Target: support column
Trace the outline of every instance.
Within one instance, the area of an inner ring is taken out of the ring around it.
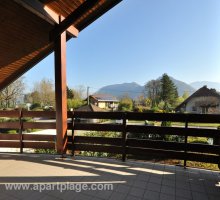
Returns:
[[[67,142],[67,104],[66,83],[66,31],[65,31],[57,37],[54,43],[55,47],[55,87],[56,107],[56,140],[57,152],[61,154],[65,154],[65,149]]]

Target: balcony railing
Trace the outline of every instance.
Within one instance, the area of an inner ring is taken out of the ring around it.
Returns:
[[[216,145],[188,143],[188,136],[201,137],[206,137],[215,139],[215,141],[220,141],[220,130],[216,129],[189,127],[188,124],[193,122],[200,123],[220,123],[220,115],[185,114],[161,113],[144,113],[122,112],[68,112],[69,121],[68,122],[68,129],[72,131],[72,134],[68,136],[67,149],[72,150],[72,152],[79,151],[104,152],[122,155],[122,160],[125,160],[127,155],[140,155],[144,156],[148,155],[163,158],[177,159],[187,161],[195,161],[219,164],[220,160],[220,147],[218,142]],[[28,118],[49,118],[55,119],[55,112],[50,111],[46,112],[36,111],[0,111],[0,117],[15,118],[18,120],[14,122],[0,122],[0,129],[16,129],[18,134],[0,134],[0,148],[3,147],[20,148],[20,152],[23,152],[23,148],[44,149],[56,149],[56,135],[46,135],[26,134],[23,130],[30,129],[56,129],[56,123],[54,119],[52,122],[28,122],[23,119]],[[168,135],[173,135],[180,136],[185,139],[181,142],[174,142],[158,140],[132,138],[128,137],[129,133],[142,134],[156,134],[161,136]],[[168,127],[131,124],[128,122],[132,120],[164,121],[179,122],[185,123],[183,127]],[[95,131],[107,131],[120,132],[120,137],[102,137],[80,136],[74,134],[76,130]],[[107,123],[90,122],[88,119],[102,119],[111,120]],[[119,119],[123,120],[121,124],[115,124],[112,120],[119,120]],[[78,122],[80,119],[87,119],[87,123]]]

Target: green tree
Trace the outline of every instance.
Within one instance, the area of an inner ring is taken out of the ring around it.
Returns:
[[[184,91],[183,95],[182,96],[182,97],[185,101],[189,96],[189,92],[188,91]]]
[[[31,93],[29,98],[26,98],[30,100],[32,99],[32,102],[28,102],[34,104],[39,104],[42,106],[40,107],[49,106],[55,106],[55,98],[54,83],[50,80],[44,78],[40,81],[39,82],[35,82],[34,87]]]
[[[149,99],[151,100],[151,107],[155,107],[158,106],[158,105],[160,101],[161,85],[161,84],[160,80],[152,80],[148,82],[145,85],[145,90]]]
[[[70,89],[67,85],[67,99],[73,99],[74,97],[74,93],[72,89]]]
[[[121,111],[132,111],[133,107],[133,102],[131,98],[127,96],[124,97],[120,100],[118,109]]]
[[[177,99],[178,97],[178,93],[177,88],[173,82],[169,77],[167,74],[163,74],[163,75],[160,81],[161,81],[161,96],[160,96],[162,101],[164,101],[164,111],[169,111],[171,107],[174,107]]]

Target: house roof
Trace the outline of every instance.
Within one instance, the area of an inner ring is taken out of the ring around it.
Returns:
[[[56,0],[0,0],[0,20],[1,24],[0,39],[0,90],[4,88],[23,74],[48,55],[54,50],[54,43],[52,38],[59,34],[62,22],[64,26],[64,28],[67,28],[67,40],[73,37],[77,37],[79,32],[81,31],[114,6],[122,0],[119,0]],[[70,25],[63,23],[65,20],[69,21]],[[59,24],[60,18],[61,20],[61,24]],[[45,66],[46,69],[49,66]],[[71,20],[69,20],[71,15]]]
[[[105,101],[112,102],[119,102],[119,100],[114,96],[106,94],[93,94],[95,95],[90,95],[91,98],[93,98],[98,101],[104,101],[107,102]]]
[[[178,106],[177,105],[176,109],[182,108],[181,107],[186,104],[192,99],[198,97],[216,97],[220,99],[220,95],[217,93],[215,89],[210,89],[206,87],[208,86],[204,86],[202,87],[195,92],[184,101]]]
[[[82,106],[75,110],[76,111],[93,112],[102,112],[106,111],[106,110],[99,108],[99,107],[92,104],[88,104],[90,105],[86,105]]]

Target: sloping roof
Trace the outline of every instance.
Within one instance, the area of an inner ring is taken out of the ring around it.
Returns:
[[[93,112],[102,112],[106,111],[106,110],[99,108],[99,107],[92,104],[88,104],[90,105],[86,105],[82,106],[75,110],[76,111]]]
[[[54,50],[53,43],[51,40],[51,33],[56,29],[59,22],[59,18],[61,15],[62,21],[75,12],[74,19],[73,21],[71,20],[72,25],[67,29],[67,40],[74,36],[77,37],[78,33],[122,0],[88,0],[90,1],[82,0],[0,0],[0,20],[1,24],[0,39],[0,90],[2,89],[15,80],[52,52]],[[82,5],[88,4],[90,3],[92,7],[86,7]],[[92,5],[91,2],[96,2]],[[84,8],[84,10],[79,8]]]
[[[106,94],[93,94],[95,95],[90,95],[90,97],[91,97],[98,101],[106,101],[115,102],[119,102],[119,100],[114,96]]]
[[[186,104],[192,99],[198,97],[216,97],[220,99],[220,95],[217,93],[215,89],[210,89],[206,87],[208,86],[203,86],[203,87],[199,89],[194,93],[190,96],[178,106],[177,105],[176,109],[182,108],[181,107]]]

